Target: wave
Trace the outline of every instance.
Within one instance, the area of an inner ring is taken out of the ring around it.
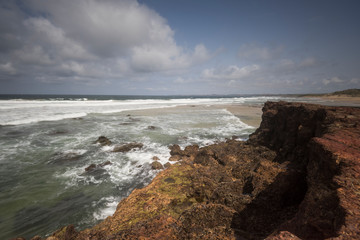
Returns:
[[[192,98],[146,99],[135,99],[115,100],[111,99],[101,100],[90,100],[86,98],[66,99],[62,100],[62,98],[43,100],[28,100],[24,99],[0,100],[0,125],[14,125],[25,124],[43,121],[56,121],[69,118],[76,118],[83,117],[91,113],[114,113],[126,111],[141,110],[159,108],[164,108],[188,105],[208,105],[231,104],[244,104],[248,103],[257,104],[265,102],[267,100],[276,100],[280,98],[276,97],[235,97],[233,98]]]

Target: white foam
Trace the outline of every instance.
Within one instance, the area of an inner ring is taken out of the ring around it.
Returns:
[[[0,125],[13,125],[24,124],[42,121],[55,121],[63,119],[83,117],[90,113],[113,113],[125,111],[173,107],[184,105],[203,105],[234,104],[238,104],[250,102],[257,103],[261,103],[267,100],[277,100],[277,97],[255,97],[241,98],[238,97],[234,98],[193,98],[171,99],[166,100],[162,99],[148,99],[126,100],[89,100],[85,99],[65,100],[0,100]]]
[[[105,202],[105,207],[103,208],[97,209],[93,214],[94,219],[97,220],[102,220],[109,216],[113,215],[120,200],[121,199],[111,196],[110,197],[106,197],[102,198],[98,201],[97,202],[93,202],[94,205],[97,205],[102,203]]]

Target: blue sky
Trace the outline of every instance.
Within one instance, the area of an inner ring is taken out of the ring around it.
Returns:
[[[271,1],[209,0],[205,1],[145,0],[76,0],[49,0],[7,1],[2,0],[0,6],[0,93],[67,94],[125,94],[158,95],[191,94],[247,94],[314,93],[329,92],[351,88],[360,88],[360,26],[360,1]]]

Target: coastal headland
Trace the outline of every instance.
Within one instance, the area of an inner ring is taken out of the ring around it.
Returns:
[[[352,107],[333,107],[299,103],[277,102],[268,102],[264,105],[260,127],[245,142],[232,140],[200,148],[195,144],[182,149],[176,145],[170,146],[170,160],[177,160],[168,168],[158,174],[148,186],[134,191],[119,203],[115,213],[94,227],[79,232],[71,225],[64,227],[45,239],[50,240],[93,239],[360,239],[360,108]],[[41,240],[38,235],[31,240]]]

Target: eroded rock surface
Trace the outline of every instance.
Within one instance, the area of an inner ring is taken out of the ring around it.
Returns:
[[[245,143],[233,140],[201,148],[195,145],[182,150],[176,144],[170,148],[172,157],[181,160],[158,174],[149,185],[141,189],[136,189],[118,204],[116,212],[99,224],[90,229],[78,232],[71,226],[65,227],[52,235],[52,239],[274,239],[360,239],[360,108],[326,107],[308,104],[277,102],[267,102],[264,107],[261,126]]]

